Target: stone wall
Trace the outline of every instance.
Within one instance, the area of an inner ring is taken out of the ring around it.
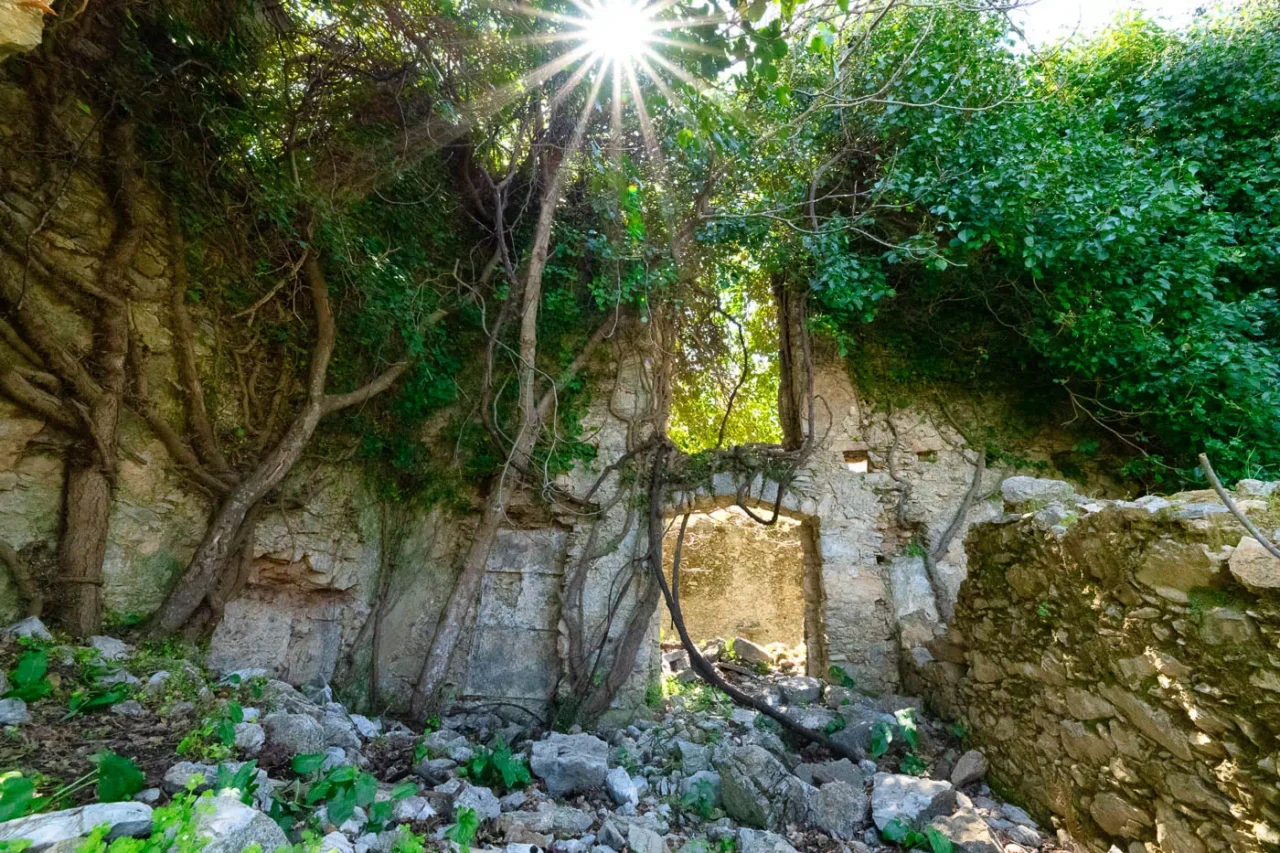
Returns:
[[[1133,853],[1273,850],[1280,841],[1280,770],[1275,762],[1280,719],[1280,564],[1248,536],[1211,491],[1126,502],[1091,501],[1074,495],[1068,484],[1017,477],[1004,484],[1007,514],[975,529],[968,539],[969,569],[950,631],[915,654],[909,685],[945,715],[963,720],[973,744],[990,758],[992,779],[1044,819],[1051,818],[1092,850],[1105,851],[1113,844]],[[1235,492],[1241,506],[1267,532],[1280,524],[1278,485],[1244,481]]]
[[[699,642],[716,637],[726,638],[743,637],[759,644],[779,642],[793,647],[805,639],[805,568],[804,551],[799,529],[801,523],[783,516],[773,527],[757,524],[736,507],[691,516],[682,548],[680,594],[681,609],[692,638]],[[664,541],[664,568],[670,580],[679,524],[670,527]]]

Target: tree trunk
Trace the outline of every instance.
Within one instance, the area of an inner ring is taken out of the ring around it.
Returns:
[[[328,366],[335,342],[335,329],[328,299],[327,285],[315,253],[310,252],[304,266],[310,284],[313,304],[317,319],[317,340],[312,356],[306,402],[281,439],[245,479],[229,492],[220,505],[187,569],[154,618],[153,631],[162,635],[172,634],[184,626],[215,587],[224,568],[239,545],[245,519],[259,502],[278,486],[300,458],[321,420],[326,414],[363,402],[390,387],[408,367],[406,363],[394,364],[372,382],[355,391],[339,395],[325,395],[324,389]]]

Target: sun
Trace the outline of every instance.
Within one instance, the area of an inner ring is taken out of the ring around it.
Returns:
[[[649,53],[655,36],[660,27],[654,16],[654,8],[633,0],[598,0],[582,6],[585,16],[580,35],[584,46],[593,54],[608,62],[626,64],[634,62]]]

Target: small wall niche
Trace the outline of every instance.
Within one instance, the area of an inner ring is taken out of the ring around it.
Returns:
[[[846,468],[850,471],[856,473],[868,473],[874,471],[868,451],[863,449],[847,449],[843,451],[843,457]]]
[[[916,452],[917,461],[925,463],[935,463],[938,459],[938,452],[935,450],[923,450]]]

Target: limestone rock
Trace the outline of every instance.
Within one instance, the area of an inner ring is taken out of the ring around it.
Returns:
[[[557,806],[552,813],[552,830],[559,836],[578,836],[590,830],[595,821],[591,814],[581,809],[568,806]]]
[[[1228,567],[1232,575],[1248,588],[1255,590],[1263,590],[1280,588],[1280,559],[1275,558],[1251,534],[1242,537],[1228,561]]]
[[[288,844],[288,840],[278,825],[267,815],[240,802],[238,795],[231,791],[212,798],[213,810],[199,816],[197,820],[197,831],[200,836],[209,839],[209,843],[202,849],[202,853],[240,853],[252,845],[257,844],[266,852]]]
[[[1150,587],[1163,597],[1181,604],[1188,603],[1188,592],[1194,588],[1210,586],[1218,570],[1218,566],[1211,561],[1204,545],[1197,543],[1183,543],[1160,540],[1153,543],[1145,552],[1135,578]]]
[[[320,721],[324,739],[325,745],[359,750],[361,744],[356,727],[344,712],[326,711]]]
[[[132,647],[120,640],[112,637],[101,635],[90,636],[87,643],[89,647],[96,649],[104,660],[111,661],[119,661],[129,656],[132,652]]]
[[[10,636],[52,641],[53,637],[39,617],[29,616],[7,627],[4,633]]]
[[[1068,711],[1075,720],[1084,721],[1103,719],[1115,716],[1115,709],[1110,702],[1085,690],[1078,688],[1068,688],[1064,693],[1064,701]]]
[[[774,666],[774,656],[762,647],[742,637],[736,637],[733,642],[733,650],[736,657],[749,666],[760,664]]]
[[[497,797],[493,794],[492,790],[486,787],[463,784],[460,791],[454,799],[454,805],[456,809],[469,808],[474,810],[481,821],[496,818],[501,814],[501,807]]]
[[[1089,813],[1107,835],[1129,838],[1141,838],[1146,828],[1152,826],[1151,817],[1145,812],[1117,794],[1110,792],[1104,792],[1095,797],[1089,808]]]
[[[950,814],[956,803],[956,795],[951,783],[926,779],[900,774],[877,773],[874,778],[874,785],[871,799],[872,817],[876,826],[882,831],[892,820],[898,820],[907,826],[937,816]]]
[[[355,849],[351,841],[346,838],[341,832],[333,831],[321,838],[319,844],[319,853],[354,853]]]
[[[961,809],[955,815],[935,817],[929,825],[951,840],[954,850],[958,853],[1003,853],[1004,848],[992,832],[986,821],[973,809]]]
[[[808,676],[793,676],[782,680],[779,684],[782,690],[784,699],[788,704],[806,704],[819,701],[822,696],[822,682],[816,678]]]
[[[395,821],[402,822],[413,822],[430,820],[436,816],[436,811],[425,797],[413,795],[396,801],[393,806],[392,814]]]
[[[951,783],[954,788],[959,789],[982,779],[986,774],[988,767],[986,757],[978,750],[969,750],[958,759],[951,773]]]
[[[1014,476],[1004,480],[1001,485],[1001,491],[1004,503],[1013,509],[1027,509],[1044,506],[1055,501],[1071,504],[1077,503],[1079,498],[1071,484],[1062,481],[1024,476]]]
[[[266,736],[263,727],[257,723],[243,722],[235,725],[235,747],[251,757],[258,755],[265,744]]]
[[[825,832],[838,839],[846,841],[853,840],[866,821],[868,806],[868,798],[860,787],[855,787],[843,781],[833,781],[823,785],[808,801],[808,818],[810,825]]]
[[[291,754],[306,754],[323,752],[326,745],[324,729],[315,719],[306,714],[278,712],[266,715],[263,719],[263,723],[269,743],[286,751]]]
[[[449,758],[428,758],[418,763],[414,768],[414,773],[430,785],[439,785],[449,780],[458,764]]]
[[[627,846],[631,853],[667,853],[667,848],[661,836],[657,833],[636,823],[631,823],[628,828],[627,835]]]
[[[372,739],[378,737],[382,732],[382,724],[380,720],[374,719],[358,714],[350,714],[350,720],[360,737],[367,739]]]
[[[684,740],[676,740],[676,749],[680,755],[682,772],[689,775],[710,768],[709,751],[707,747]]]
[[[5,699],[0,699],[0,725],[17,725],[30,722],[30,715],[25,701],[17,697]]]
[[[621,806],[629,803],[633,806],[637,805],[639,800],[639,793],[627,770],[620,766],[609,771],[606,777],[606,787],[615,804]]]
[[[865,780],[862,770],[847,758],[843,758],[836,761],[830,761],[822,763],[802,763],[795,768],[795,774],[803,781],[816,786],[821,786],[834,781],[840,781],[845,782],[859,789],[863,787]]]
[[[736,832],[736,853],[799,853],[786,839],[772,832],[741,828]]]
[[[27,52],[39,46],[41,42],[44,25],[44,14],[37,8],[20,6],[15,3],[0,4],[0,60],[14,54]]]
[[[814,789],[790,773],[782,763],[768,751],[759,746],[746,746],[730,750],[716,765],[721,777],[721,787],[725,810],[730,816],[743,823],[760,828],[776,827],[786,821],[799,819],[807,808],[808,793]]]
[[[530,765],[532,773],[546,782],[548,791],[553,796],[560,796],[575,791],[600,787],[604,784],[608,771],[608,745],[597,737],[587,734],[566,735],[561,733],[552,733],[546,739],[533,743]]]
[[[704,770],[683,779],[680,784],[681,795],[700,797],[708,794],[712,805],[719,807],[723,804],[722,785],[720,774],[714,771]]]
[[[106,824],[111,826],[107,840],[128,836],[145,836],[151,832],[152,808],[144,804],[133,802],[96,804],[54,812],[32,815],[0,823],[0,842],[27,840],[32,842],[29,851],[43,851],[60,842],[66,842],[88,835],[97,825]]]

